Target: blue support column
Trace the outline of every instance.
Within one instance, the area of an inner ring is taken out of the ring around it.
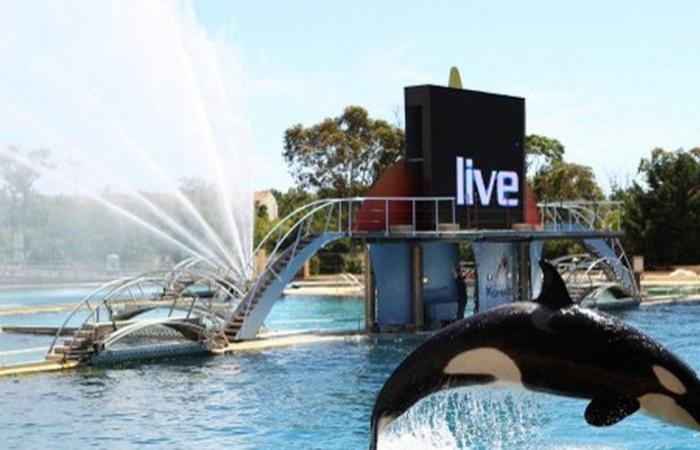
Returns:
[[[413,325],[413,311],[411,293],[411,244],[406,243],[394,244],[370,244],[370,254],[374,271],[376,284],[376,323],[381,327],[404,326]]]
[[[457,293],[453,270],[458,262],[459,257],[458,244],[442,242],[422,243],[423,253],[423,295],[425,306],[426,323],[433,328],[439,327],[442,323],[456,318],[457,310]]]

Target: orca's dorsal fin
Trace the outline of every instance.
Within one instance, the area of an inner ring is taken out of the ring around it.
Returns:
[[[564,281],[555,267],[543,259],[539,262],[543,275],[543,281],[541,291],[539,295],[535,301],[544,305],[554,310],[566,307],[574,304],[569,294]]]

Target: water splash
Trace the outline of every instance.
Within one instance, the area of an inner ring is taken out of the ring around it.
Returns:
[[[52,142],[60,149],[75,157],[92,172],[123,190],[124,194],[142,204],[160,222],[171,230],[178,239],[182,239],[192,246],[198,251],[213,259],[223,266],[238,267],[229,250],[224,247],[216,233],[206,223],[199,213],[195,209],[197,221],[203,223],[206,238],[213,240],[214,247],[219,249],[223,253],[219,254],[212,253],[211,243],[201,241],[189,230],[140,192],[133,190],[129,183],[114,174],[94,159],[90,157],[89,153],[72,145],[60,136],[60,134],[34,119],[27,113],[7,103],[0,103],[0,118],[10,117],[15,120],[20,120],[32,126],[43,133],[52,137]],[[35,166],[25,159],[11,153],[4,152],[3,154],[40,173],[44,172],[43,168]],[[82,185],[79,179],[68,183],[59,179],[59,183],[65,186],[78,186],[81,192],[91,192]],[[188,202],[190,209],[195,207]],[[222,255],[226,262],[221,260]]]
[[[402,450],[417,449],[506,449],[516,448],[525,449],[541,448],[540,435],[544,419],[541,406],[535,394],[525,391],[495,388],[469,388],[446,391],[431,396],[421,401],[388,428],[388,432],[381,442],[379,448]]]
[[[170,194],[177,202],[179,210],[169,214],[142,203],[161,219],[156,228],[196,247],[199,252],[218,254],[235,270],[245,271],[251,258],[253,214],[250,161],[248,153],[249,128],[243,79],[237,52],[229,40],[214,39],[197,20],[191,2],[158,0],[132,3],[67,1],[61,2],[11,2],[0,5],[0,25],[4,36],[0,43],[0,104],[11,105],[40,124],[39,128],[16,115],[0,121],[0,148],[12,145],[27,149],[41,147],[51,148],[57,172],[79,186],[74,192],[90,191],[94,196],[107,187],[106,180],[119,180],[120,191],[138,198],[138,191]],[[203,213],[178,186],[178,180],[196,177],[215,186],[217,206]],[[40,186],[45,193],[56,193],[56,187],[45,181]],[[92,160],[87,166],[74,164],[77,148],[81,154],[77,159]],[[189,237],[169,219],[179,220],[188,227]],[[105,176],[93,167],[103,167],[110,175]]]
[[[214,256],[213,254],[204,255],[186,244],[159,229],[155,224],[151,223],[139,216],[91,191],[83,190],[78,184],[74,183],[68,178],[39,165],[35,164],[23,157],[6,150],[0,149],[0,156],[11,159],[41,174],[54,182],[71,188],[84,195],[109,210],[140,226],[151,233],[156,237],[164,241],[169,243],[191,255],[204,260]]]

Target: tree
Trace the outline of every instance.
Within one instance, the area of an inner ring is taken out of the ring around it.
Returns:
[[[700,148],[694,148],[688,151],[680,150],[672,153],[656,147],[649,158],[642,159],[639,166],[639,174],[643,175],[646,187],[635,181],[624,196],[623,224],[626,234],[626,247],[633,252],[643,254],[648,265],[653,266],[668,266],[680,263],[700,263]]]
[[[316,196],[300,188],[289,188],[286,193],[272,189],[271,191],[274,196],[278,206],[278,215],[280,219],[284,218],[298,208],[307,204],[317,199]]]
[[[38,168],[43,168],[48,167],[48,158],[51,152],[46,149],[41,149],[30,151],[24,159],[20,151],[15,147],[9,147],[8,150],[9,155],[0,156],[0,179],[2,182],[2,191],[10,201],[12,206],[11,225],[15,227],[23,225],[26,212],[26,206],[28,199],[34,191],[34,185],[39,177]]]
[[[28,204],[34,191],[34,185],[39,177],[38,169],[50,167],[48,160],[50,154],[49,150],[42,148],[28,152],[27,156],[23,157],[19,149],[15,147],[8,147],[6,154],[0,155],[0,180],[2,184],[1,189],[9,204],[9,216],[10,232],[12,236],[14,251],[13,259],[20,264],[24,261],[24,235],[27,216]]]
[[[526,137],[525,142],[526,164],[526,170],[536,173],[542,166],[547,165],[551,166],[554,162],[562,161],[565,150],[564,145],[556,139],[533,134]]]
[[[604,198],[603,193],[596,181],[593,172],[590,167],[573,163],[569,163],[559,160],[550,165],[543,166],[533,178],[533,187],[536,197],[539,201],[555,201],[578,200],[598,201]]]
[[[268,215],[267,206],[263,205],[256,201],[255,206],[254,240],[253,244],[256,248],[267,234],[274,225],[272,221],[270,220]]]
[[[534,174],[529,178],[538,201],[588,200],[593,201],[604,199],[603,194],[595,179],[592,169],[587,166],[566,162],[564,159],[565,147],[559,140],[534,134],[526,137],[525,144],[526,159],[528,170]]]
[[[565,147],[558,139],[533,134],[526,137],[525,143],[526,163],[528,174],[528,180],[532,187],[538,201],[597,200],[603,200],[603,194],[590,167],[564,161]],[[546,241],[543,250],[546,257],[551,258],[584,251],[579,241],[571,240]]]
[[[388,166],[397,161],[403,153],[404,145],[404,134],[401,129],[391,125],[384,120],[372,119],[364,108],[357,106],[348,106],[340,117],[328,118],[319,123],[306,128],[300,124],[290,127],[285,131],[283,155],[297,184],[300,188],[314,192],[323,197],[342,197],[362,195]]]

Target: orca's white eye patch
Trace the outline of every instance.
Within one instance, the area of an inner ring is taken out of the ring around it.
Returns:
[[[676,394],[680,395],[684,394],[688,391],[685,386],[675,375],[665,368],[661,366],[657,365],[653,365],[652,369],[657,378],[659,382],[663,387]]]
[[[469,350],[458,354],[450,360],[443,370],[444,373],[449,375],[468,374],[484,374],[493,376],[498,381],[505,381],[515,383],[522,383],[522,376],[519,368],[512,358],[505,353],[495,348],[489,347],[482,347]]]

